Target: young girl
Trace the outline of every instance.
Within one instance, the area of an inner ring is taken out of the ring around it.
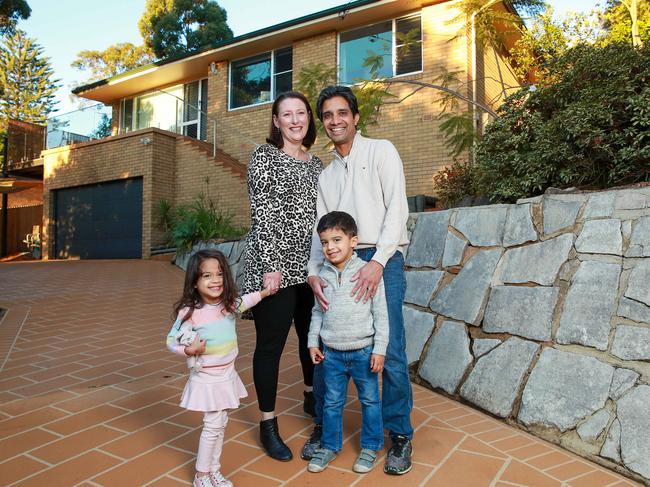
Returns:
[[[239,407],[241,398],[247,397],[245,388],[234,367],[234,362],[238,352],[234,315],[254,306],[271,292],[267,289],[238,297],[227,259],[221,252],[214,250],[201,250],[193,255],[188,262],[182,297],[175,306],[176,320],[167,337],[167,346],[172,352],[187,357],[190,370],[190,376],[182,394],[180,405],[188,410],[204,412],[204,425],[200,438],[196,464],[196,473],[193,483],[193,487],[232,487],[232,483],[220,473],[220,461],[225,427],[227,423],[227,410]]]

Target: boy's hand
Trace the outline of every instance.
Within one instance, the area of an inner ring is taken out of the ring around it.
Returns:
[[[316,365],[322,362],[324,358],[324,355],[321,350],[317,347],[310,347],[309,350],[310,355],[313,363]]]
[[[198,334],[195,339],[191,345],[185,347],[184,351],[186,355],[190,356],[195,355],[199,355],[204,354],[206,349],[206,345],[205,340],[200,339]]]
[[[383,355],[373,354],[375,353],[371,354],[370,364],[371,370],[374,373],[379,373],[383,371],[385,358]]]
[[[323,291],[323,288],[327,287],[327,283],[324,280],[317,276],[308,276],[308,282],[314,294],[315,298],[319,304],[323,312],[327,311],[329,303]]]

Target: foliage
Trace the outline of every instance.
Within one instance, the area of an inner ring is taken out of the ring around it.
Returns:
[[[602,188],[650,180],[650,46],[635,48],[629,44],[615,43],[604,46],[578,45],[545,65],[553,84],[530,91],[523,89],[511,96],[499,110],[499,117],[487,127],[486,134],[476,147],[476,186],[478,193],[490,196],[493,201],[509,201],[542,193],[550,186],[563,187]]]
[[[136,46],[129,42],[113,44],[103,51],[93,50],[86,50],[80,51],[71,66],[82,71],[89,71],[90,75],[89,81],[112,77],[118,74],[151,62],[154,60],[152,52],[144,45]]]
[[[0,35],[13,35],[15,32],[15,26],[19,20],[26,20],[31,14],[31,9],[26,0],[2,0],[0,3]]]
[[[607,35],[603,40],[604,43],[611,42],[625,42],[632,43],[632,23],[630,13],[622,0],[608,0],[605,10],[601,15],[603,25]],[[640,39],[642,43],[647,43],[650,38],[650,0],[638,0],[637,5],[637,20]]]
[[[102,113],[98,125],[95,129],[90,135],[90,137],[96,139],[100,139],[105,138],[111,135],[112,131],[112,126],[111,128],[112,121],[111,117],[107,113]]]
[[[140,20],[138,25],[146,46],[153,51],[158,58],[167,58],[203,48],[210,45],[233,38],[233,34],[227,23],[227,12],[213,0],[147,0],[144,13]]]
[[[159,216],[158,227],[163,230],[168,244],[181,252],[190,250],[196,242],[214,239],[224,239],[240,237],[245,234],[246,230],[233,224],[233,214],[220,210],[214,200],[205,193],[200,193],[194,200],[174,207],[166,200],[160,200],[158,212]]]
[[[449,166],[443,169],[434,175],[433,182],[436,192],[438,198],[443,207],[449,208],[467,196],[476,195],[474,170],[472,165],[466,162],[456,162]]]
[[[59,80],[53,78],[54,73],[48,58],[43,55],[43,48],[37,44],[22,31],[17,30],[13,36],[5,38],[0,48],[0,91],[3,95],[0,101],[0,117],[5,119],[10,118],[28,122],[43,123],[55,105],[54,94],[60,85]]]

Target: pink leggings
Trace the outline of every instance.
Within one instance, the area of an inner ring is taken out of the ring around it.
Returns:
[[[228,420],[227,410],[220,410],[222,411],[208,412],[204,413],[204,425],[200,437],[199,446],[197,455],[196,468],[197,472],[216,472],[220,470],[220,458],[223,445],[224,433]]]

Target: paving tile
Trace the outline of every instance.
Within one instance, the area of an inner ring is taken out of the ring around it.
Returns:
[[[413,439],[413,448],[419,462],[431,465],[437,465],[464,439],[465,434],[461,432],[429,427],[426,426],[419,429]]]
[[[0,411],[1,411],[11,416],[15,416],[29,412],[39,408],[56,404],[59,407],[58,403],[67,399],[76,397],[76,395],[67,391],[57,391],[47,395],[20,399],[8,403],[0,404]]]
[[[15,434],[31,429],[58,419],[66,415],[62,412],[50,407],[46,407],[0,422],[0,431],[3,437],[8,437]]]
[[[32,429],[21,434],[10,438],[0,440],[0,462],[12,457],[29,451],[51,441],[53,441],[59,438],[59,436],[53,434],[39,429]]]
[[[126,413],[123,409],[114,407],[110,405],[102,405],[70,416],[66,418],[49,424],[45,427],[50,431],[64,435],[68,435],[93,426],[110,420]]]
[[[521,447],[513,450],[509,450],[508,454],[520,460],[524,460],[541,455],[554,451],[546,445],[542,443],[533,443],[533,444]]]
[[[19,456],[1,464],[0,465],[0,485],[8,485],[40,471],[47,467],[47,465],[43,463],[30,458],[26,456]]]
[[[516,460],[513,460],[504,471],[499,478],[499,480],[527,486],[528,487],[547,487],[560,486],[561,482],[550,477],[538,470]]]
[[[574,460],[566,464],[551,468],[545,470],[545,473],[560,480],[567,480],[595,471],[594,467],[583,462]]]
[[[85,480],[115,465],[119,461],[104,454],[94,451],[92,451],[56,466],[48,469],[28,479],[21,481],[20,485],[27,487],[33,486],[38,487],[45,485],[49,487],[68,487]]]
[[[149,486],[156,487],[176,487],[187,486],[187,482],[175,479],[171,477],[164,477],[150,483]]]
[[[494,448],[486,443],[476,439],[472,437],[467,437],[458,445],[458,449],[461,450],[472,453],[476,453],[484,455],[492,456],[503,459],[507,459],[508,455],[501,450]]]
[[[163,446],[123,464],[105,473],[93,478],[94,481],[102,485],[126,487],[131,486],[140,486],[165,474],[190,460],[192,455]]]
[[[123,397],[129,393],[112,387],[104,387],[96,389],[70,389],[71,392],[79,392],[80,395],[71,399],[62,401],[57,404],[57,408],[73,413],[93,408],[100,405],[106,404]]]
[[[126,434],[118,434],[119,438],[100,447],[101,450],[124,459],[132,458],[149,450],[154,446],[167,443],[187,432],[187,429],[169,423],[161,422],[148,427],[134,433]],[[194,444],[194,451],[199,443]]]
[[[246,471],[239,471],[233,475],[228,477],[235,485],[240,486],[270,487],[279,486],[282,482],[275,480],[269,479],[269,478]]]
[[[347,486],[352,484],[359,476],[353,472],[345,468],[337,468],[329,467],[321,473],[310,473],[306,469],[296,477],[292,479],[284,485],[289,486],[302,487],[315,486],[322,487],[323,485],[338,486]],[[335,465],[336,461],[329,465]]]
[[[306,462],[301,459],[297,453],[302,447],[304,442],[301,437],[286,441],[287,446],[291,449],[294,454],[293,460],[286,462],[278,462],[265,455],[259,459],[246,466],[246,470],[252,472],[262,474],[276,479],[285,481],[291,478],[306,467]]]
[[[115,406],[130,410],[134,410],[163,401],[178,394],[177,390],[163,385],[162,387],[154,388],[144,391],[134,393],[122,399],[111,402]]]
[[[178,413],[178,407],[161,403],[159,403],[125,415],[108,423],[109,426],[125,431],[132,432],[160,421]]]
[[[82,453],[91,450],[97,446],[112,440],[123,434],[102,426],[96,426],[84,431],[67,436],[31,452],[32,455],[49,463],[53,464],[57,464]]]
[[[538,442],[531,437],[523,435],[517,435],[511,437],[491,442],[492,446],[507,452],[508,451],[531,445]]]
[[[549,453],[539,456],[534,457],[526,460],[526,463],[532,466],[542,470],[566,463],[572,460],[572,457],[565,453],[556,450]]]
[[[504,464],[505,460],[488,457],[465,452],[456,451],[448,458],[425,484],[429,486],[437,486],[474,487],[489,486]]]
[[[571,487],[605,487],[617,481],[617,477],[611,474],[601,470],[597,470],[569,481],[566,483]]]

